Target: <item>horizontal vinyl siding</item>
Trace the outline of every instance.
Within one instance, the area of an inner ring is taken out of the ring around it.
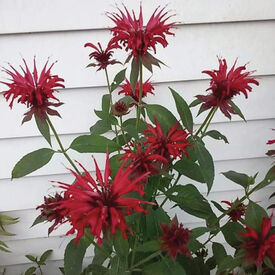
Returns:
[[[247,66],[248,70],[258,70],[254,73],[260,82],[246,100],[241,94],[235,101],[242,110],[247,120],[247,124],[235,116],[230,123],[219,111],[213,121],[212,127],[227,136],[230,145],[207,138],[206,143],[215,160],[216,178],[209,198],[218,201],[225,199],[232,200],[243,195],[240,187],[224,178],[220,172],[234,170],[252,175],[259,171],[259,180],[263,178],[272,163],[271,159],[264,155],[267,150],[266,141],[274,136],[271,130],[275,123],[274,103],[275,99],[275,42],[274,38],[275,16],[275,0],[256,1],[240,0],[171,0],[168,8],[177,13],[176,19],[178,23],[174,37],[169,36],[169,46],[165,49],[158,47],[157,57],[168,65],[160,70],[156,67],[152,81],[156,84],[155,96],[148,96],[145,102],[163,104],[175,114],[176,110],[168,86],[176,90],[190,103],[196,94],[203,94],[209,85],[207,76],[200,72],[205,69],[213,69],[218,66],[216,55],[227,58],[230,67],[237,57],[240,65],[250,62]],[[18,67],[22,55],[30,65],[35,54],[40,68],[49,56],[51,61],[59,60],[53,71],[65,79],[66,88],[61,90],[58,96],[65,104],[58,109],[64,119],[52,119],[65,145],[68,146],[77,135],[89,133],[89,127],[98,120],[92,110],[100,108],[101,97],[106,91],[104,74],[84,67],[89,63],[88,56],[90,50],[83,47],[86,42],[101,42],[105,45],[111,35],[107,29],[112,23],[104,15],[105,11],[114,11],[115,1],[107,0],[99,2],[87,0],[78,1],[68,0],[0,0],[0,65],[7,66],[7,61]],[[56,154],[50,164],[24,178],[10,181],[11,170],[17,161],[24,155],[36,149],[49,146],[40,136],[33,121],[21,126],[22,115],[26,110],[24,106],[14,106],[12,112],[2,96],[0,102],[1,131],[0,140],[0,212],[20,218],[20,222],[7,228],[16,236],[0,238],[6,241],[13,253],[9,254],[0,253],[0,265],[7,266],[7,275],[18,274],[27,269],[25,254],[39,254],[48,249],[54,249],[51,261],[44,270],[45,275],[59,274],[56,267],[62,265],[64,249],[72,236],[64,236],[68,227],[64,225],[47,238],[48,223],[29,228],[39,212],[34,209],[43,201],[43,195],[54,193],[56,189],[52,186],[51,179],[71,183],[73,179],[66,169],[68,164],[61,154]],[[169,209],[173,204],[167,204],[167,209],[172,216],[176,212],[181,221],[187,226],[191,228],[204,225],[201,220],[176,209]],[[255,194],[254,199],[264,206],[269,205],[268,197],[275,189],[273,185]],[[73,159],[80,160],[92,173],[94,169],[90,154],[80,154],[69,150]],[[168,1],[143,1],[145,18],[149,16],[158,4],[165,5]],[[123,1],[128,7],[137,9],[139,1]],[[121,67],[116,65],[110,67],[111,79]],[[104,155],[96,154],[100,167],[104,167]],[[204,114],[194,120],[197,128],[203,120]],[[119,60],[124,60],[126,55],[122,52],[115,54]],[[197,188],[205,194],[206,188],[201,184],[196,184]],[[182,178],[181,184],[192,183],[188,178]],[[4,80],[5,76],[0,70],[0,79]],[[218,236],[218,241],[224,242],[222,236]],[[5,90],[4,86],[0,83],[0,91]],[[194,107],[194,117],[198,111]],[[87,256],[92,256],[91,249]]]

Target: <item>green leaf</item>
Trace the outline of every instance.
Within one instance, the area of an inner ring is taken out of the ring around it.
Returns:
[[[42,120],[37,114],[34,115],[36,123],[36,124],[38,128],[38,129],[42,135],[46,140],[49,144],[51,147],[51,142],[50,131],[49,126],[46,120]]]
[[[133,125],[131,126],[136,127],[136,120],[135,118],[131,118],[129,119],[124,121],[122,127],[123,125],[123,128],[127,127],[129,125]],[[139,130],[142,131],[145,129],[147,129],[147,124],[142,120],[140,120],[139,123]]]
[[[36,272],[36,267],[32,266],[33,267],[28,268],[24,274],[25,275],[34,275],[35,270]]]
[[[46,221],[47,221],[47,217],[45,216],[41,216],[43,217],[38,216],[35,220],[31,226],[32,227],[40,223],[42,223]]]
[[[125,126],[124,130],[132,137],[136,139],[137,140],[139,140],[139,136],[135,126],[128,124],[130,125]]]
[[[206,182],[208,189],[208,195],[213,185],[213,183],[215,174],[214,167],[213,159],[211,155],[205,147],[201,143],[197,142],[195,145],[195,153],[197,157],[200,166],[200,170],[205,182]]]
[[[109,114],[110,106],[111,97],[110,94],[105,94],[104,96],[103,94],[102,101],[102,112],[106,114]]]
[[[160,242],[157,240],[153,240],[146,242],[136,248],[136,251],[139,252],[147,253],[148,252],[155,252],[159,250],[160,250],[161,246],[160,247]]]
[[[162,259],[164,260],[148,265],[147,264],[143,270],[143,274],[146,275],[165,275],[169,274],[170,275],[186,275],[186,273],[182,266],[177,262],[171,259]]]
[[[7,232],[7,231],[0,229],[0,235],[5,236],[14,236],[15,234]]]
[[[127,275],[128,271],[126,274],[126,272],[128,268],[128,261],[127,257],[120,257],[116,255],[116,256],[113,257],[111,261],[111,267],[110,271],[105,274],[112,275]]]
[[[19,218],[13,218],[9,216],[1,214],[0,215],[0,225],[9,225],[17,223],[19,220]]]
[[[118,88],[121,83],[122,83],[125,78],[126,69],[124,69],[122,70],[116,74],[116,75],[113,82],[112,81],[111,88],[111,92],[112,92],[117,88]]]
[[[166,65],[163,62],[153,56],[149,53],[148,52],[144,55],[143,55],[141,60],[143,65],[152,73],[153,71],[152,65],[154,65],[160,67],[160,64]]]
[[[264,262],[267,267],[274,271],[275,271],[275,266],[272,261],[267,255],[264,259]]]
[[[37,258],[31,255],[26,255],[24,256],[32,262],[36,263],[37,262]]]
[[[3,251],[9,253],[11,252],[7,249],[8,247],[4,242],[0,240],[0,251]]]
[[[139,73],[139,69],[140,63],[138,58],[133,58],[132,61],[131,65],[130,80],[132,90],[135,91],[136,85],[138,79]]]
[[[228,140],[227,140],[226,136],[222,135],[219,131],[215,130],[212,130],[207,132],[206,131],[205,136],[209,136],[213,138],[214,139],[218,140],[222,140],[226,143],[229,144]]]
[[[242,264],[242,260],[237,258],[233,258],[232,256],[228,255],[219,263],[219,266],[218,271],[222,273],[223,272],[227,271],[231,271],[235,268],[241,265]],[[226,274],[228,274],[227,272]]]
[[[212,247],[213,254],[217,264],[219,265],[219,264],[227,255],[225,248],[219,243],[213,242]]]
[[[201,169],[197,163],[188,158],[184,158],[175,163],[174,168],[177,171],[181,174],[185,176],[198,182],[204,183],[205,181],[202,175],[201,170]]]
[[[231,170],[231,171],[226,172],[222,173],[225,177],[234,182],[240,185],[246,189],[251,183],[251,179],[248,175],[241,173],[236,172]]]
[[[71,240],[67,246],[65,250],[64,259],[64,270],[66,275],[73,275],[80,274],[82,270],[82,265],[84,256],[88,247],[90,246],[91,242],[91,241],[88,237],[84,236],[79,240],[79,244],[75,244],[75,240]]]
[[[210,229],[206,227],[196,227],[198,228],[193,228],[191,232],[191,233],[192,238],[196,238],[195,239],[201,236],[210,231]]]
[[[223,209],[223,207],[218,203],[214,201],[211,201],[217,209],[223,213],[224,211],[225,213],[225,209]]]
[[[164,107],[160,105],[154,104],[147,104],[146,106],[146,110],[150,120],[154,123],[155,123],[155,118],[156,118],[162,129],[165,134],[177,123],[177,119],[176,118],[169,110]]]
[[[85,268],[81,274],[82,275],[90,275],[92,271],[92,274],[104,274],[109,270],[106,267],[94,264],[91,264],[89,265]]]
[[[198,99],[196,99],[189,104],[189,108],[195,107],[196,106],[200,104],[202,102]]]
[[[80,136],[75,139],[74,140],[70,146],[70,148],[78,152],[83,153],[104,153],[107,151],[110,153],[118,150],[120,147],[117,143],[111,140],[110,140],[103,136],[97,135],[84,135]]]
[[[41,255],[39,262],[39,264],[41,264],[45,263],[49,256],[52,254],[53,250],[51,249],[46,251]]]
[[[221,229],[221,230],[227,243],[233,247],[236,248],[241,244],[239,233],[242,232],[246,231],[245,230],[242,225],[236,222],[234,222],[228,221]]]
[[[246,120],[244,116],[238,106],[232,101],[230,102],[233,108],[235,113],[241,117],[245,122]]]
[[[252,227],[257,233],[261,232],[261,226],[263,217],[265,217],[267,218],[268,216],[266,212],[262,207],[255,203],[251,201],[250,201],[247,208],[245,216],[245,224],[250,227]]]
[[[108,112],[105,113],[105,112],[97,110],[94,110],[95,114],[101,119],[113,125],[118,125],[118,121],[117,121],[116,117],[115,117]]]
[[[269,185],[273,182],[274,182],[275,178],[275,165],[270,168],[270,169],[267,173],[263,181],[258,184],[255,189],[256,190],[254,191],[259,190]]]
[[[64,275],[65,275],[64,267],[59,267],[60,272]]]
[[[118,160],[120,159],[122,155],[120,154],[119,154],[112,156],[110,159],[110,165],[112,172],[111,176],[112,176],[113,179],[117,173],[118,170],[122,164],[122,161]]]
[[[192,134],[193,130],[193,119],[192,114],[187,103],[186,102],[176,91],[169,87],[170,91],[171,91],[175,101],[177,110],[180,116],[182,123],[186,129],[190,131]]]
[[[113,240],[114,248],[116,252],[119,257],[127,257],[129,253],[129,247],[128,240],[123,238],[121,231],[119,231],[117,230],[116,234]]]
[[[96,134],[100,135],[105,133],[112,129],[111,127],[111,123],[108,121],[104,120],[100,120],[98,121],[91,127],[90,128],[90,133],[92,134]]]
[[[12,178],[19,178],[31,173],[47,164],[51,159],[55,151],[51,149],[46,148],[42,148],[42,149],[37,150],[30,153],[26,155],[20,160],[17,163],[13,169],[12,174]]]

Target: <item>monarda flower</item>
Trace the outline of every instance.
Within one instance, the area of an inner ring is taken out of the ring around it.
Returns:
[[[142,8],[140,5],[140,11],[138,19],[133,11],[133,15],[132,16],[124,5],[125,13],[120,8],[118,13],[107,13],[108,17],[115,23],[115,27],[110,29],[113,35],[112,42],[125,47],[126,51],[130,50],[131,52],[130,56],[132,56],[135,58],[142,57],[148,53],[148,50],[153,50],[156,54],[156,45],[160,44],[165,48],[168,44],[166,39],[166,35],[175,35],[170,32],[170,28],[176,24],[174,23],[167,23],[167,20],[172,16],[168,16],[168,12],[163,11],[166,8],[159,9],[159,7],[155,10],[145,27],[143,25],[143,19]]]
[[[247,208],[247,206],[242,203],[240,203],[234,208],[236,209],[232,209],[228,214],[233,222],[237,222],[245,213]],[[220,202],[227,204],[229,206],[228,210],[229,209],[232,207],[233,203],[225,200]]]
[[[64,199],[64,197],[60,194],[57,193],[53,196],[47,196],[49,197],[44,196],[44,203],[37,207],[36,209],[40,209],[41,213],[39,216],[40,219],[45,219],[50,222],[54,221],[53,225],[48,229],[48,234],[50,234],[53,230],[57,228],[58,225],[63,223],[65,221],[66,211],[66,209],[64,212],[64,209],[60,209],[59,205]]]
[[[255,80],[256,79],[248,76],[252,73],[250,72],[243,72],[246,68],[246,66],[242,66],[235,68],[236,61],[228,73],[227,70],[227,64],[225,59],[218,59],[219,63],[219,69],[211,71],[203,71],[203,73],[208,74],[211,78],[210,82],[210,86],[207,90],[211,91],[209,95],[206,96],[202,95],[197,96],[198,99],[203,102],[202,107],[203,110],[206,110],[212,107],[218,107],[225,116],[231,119],[231,114],[236,114],[234,107],[231,100],[232,100],[234,96],[243,93],[246,99],[248,96],[248,92],[252,91],[251,84],[259,85],[259,82]]]
[[[167,163],[167,160],[162,156],[158,154],[154,153],[153,154],[149,148],[146,148],[148,149],[142,148],[141,144],[137,143],[136,150],[124,149],[125,153],[121,158],[121,160],[125,160],[129,162],[130,162],[130,166],[133,167],[132,170],[132,177],[134,178],[139,176],[145,173],[149,173],[151,175],[155,175],[159,173],[162,168],[163,165]]]
[[[190,240],[191,236],[191,230],[184,228],[182,223],[178,224],[178,221],[176,215],[172,220],[170,225],[165,224],[161,224],[162,234],[161,238],[160,239],[162,246],[162,250],[168,250],[169,256],[175,260],[178,254],[183,254],[189,256],[191,255],[189,250],[186,246]]]
[[[83,46],[86,47],[90,47],[94,49],[94,51],[89,54],[89,58],[91,59],[94,58],[96,62],[95,63],[91,63],[86,67],[98,67],[97,71],[104,69],[109,65],[120,63],[120,62],[114,59],[112,59],[113,51],[113,49],[115,49],[118,47],[114,44],[109,42],[106,49],[104,51],[100,43],[98,43],[98,47],[91,43],[87,43]]]
[[[5,91],[3,94],[7,101],[11,99],[9,106],[12,108],[15,99],[17,99],[17,102],[27,105],[30,109],[25,115],[23,122],[29,121],[32,117],[34,113],[36,115],[42,120],[46,120],[47,115],[51,115],[60,116],[58,112],[50,108],[51,106],[56,107],[63,105],[59,101],[53,94],[56,90],[55,89],[59,87],[64,88],[64,85],[60,83],[65,81],[56,75],[51,75],[50,72],[54,64],[53,64],[47,68],[48,63],[47,61],[39,76],[38,75],[35,58],[34,61],[34,68],[32,74],[29,69],[25,60],[23,59],[24,64],[25,68],[21,67],[22,73],[18,72],[14,67],[10,65],[10,69],[2,69],[11,77],[10,82],[0,82],[8,86],[9,90]],[[51,99],[57,101],[57,104],[50,101]]]
[[[146,138],[145,145],[148,145],[149,150],[158,154],[162,156],[168,160],[172,159],[170,158],[176,159],[177,157],[182,158],[182,154],[185,154],[188,158],[188,154],[185,147],[191,146],[190,145],[187,139],[188,135],[185,130],[178,129],[179,123],[176,123],[166,135],[163,132],[160,125],[155,118],[155,127],[154,127],[147,123],[147,129],[144,130],[143,133]]]
[[[135,91],[132,90],[131,84],[128,79],[125,79],[125,83],[119,86],[122,90],[119,91],[118,94],[123,94],[126,96],[130,96],[137,102],[139,102],[139,91],[140,85],[139,81],[137,81]],[[149,80],[149,79],[145,81],[142,86],[142,98],[147,96],[149,94],[154,94],[153,92],[154,88],[152,84]]]
[[[127,225],[124,217],[132,212],[149,213],[139,205],[152,203],[128,196],[130,193],[137,192],[140,196],[144,196],[143,186],[140,182],[146,178],[149,173],[143,173],[138,177],[130,180],[129,178],[135,167],[130,166],[125,169],[125,163],[121,165],[113,181],[110,178],[111,172],[109,160],[109,156],[107,153],[105,171],[103,176],[95,160],[96,172],[96,180],[94,180],[87,170],[80,164],[85,173],[79,175],[71,171],[75,177],[75,181],[72,185],[59,182],[60,186],[64,189],[68,198],[60,203],[60,208],[68,212],[68,221],[71,223],[72,227],[66,234],[72,234],[77,230],[76,243],[83,236],[85,227],[88,228],[91,234],[97,239],[99,244],[102,242],[102,236],[106,229],[110,229],[110,233],[114,235],[117,229],[121,231],[124,238],[127,238],[127,232],[133,233]]]
[[[111,110],[113,115],[120,117],[129,113],[128,109],[129,109],[126,103],[122,101],[120,101],[116,102],[116,103],[112,105],[112,109]]]
[[[252,228],[248,226],[246,228],[246,232],[239,233],[242,237],[243,244],[240,248],[244,249],[246,252],[245,256],[245,260],[249,263],[256,263],[258,266],[262,264],[265,257],[268,256],[272,261],[275,265],[275,232],[271,233],[273,215],[269,218],[263,217],[261,227],[261,232],[257,232]]]

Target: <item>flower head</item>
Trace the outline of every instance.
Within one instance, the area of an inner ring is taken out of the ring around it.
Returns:
[[[145,27],[143,25],[143,19],[142,8],[140,5],[140,11],[138,19],[133,11],[133,15],[132,16],[124,5],[125,12],[118,8],[119,13],[108,13],[108,17],[115,23],[115,27],[110,29],[113,35],[112,41],[118,45],[120,44],[125,47],[126,51],[131,50],[131,56],[135,57],[146,55],[148,51],[152,49],[156,53],[156,45],[160,44],[165,48],[168,44],[166,39],[166,35],[175,35],[170,32],[170,28],[176,24],[174,23],[167,23],[167,20],[172,16],[167,16],[168,12],[163,11],[166,8],[159,9],[159,7],[155,10]]]
[[[178,253],[179,254],[184,254],[188,256],[190,256],[190,252],[188,248],[186,246],[190,240],[191,236],[191,234],[190,236],[191,230],[184,228],[182,223],[178,224],[178,221],[176,215],[172,220],[170,226],[166,224],[161,224],[162,234],[163,234],[160,238],[160,239],[162,243],[162,250],[168,250],[169,254],[170,257],[176,259]]]
[[[101,45],[102,44],[98,43],[98,47],[95,45],[91,43],[87,43],[83,46],[86,47],[90,47],[94,49],[94,51],[89,54],[89,58],[91,59],[94,58],[96,62],[97,63],[90,63],[88,66],[98,67],[97,71],[104,69],[109,65],[120,63],[120,62],[114,59],[112,59],[113,52],[113,48],[114,49],[118,47],[114,44],[109,42],[105,50],[103,50]]]
[[[41,211],[41,215],[40,213],[39,218],[45,218],[50,222],[54,221],[53,225],[48,229],[48,234],[50,234],[53,230],[57,228],[58,224],[62,224],[65,220],[66,212],[64,209],[60,209],[59,206],[60,202],[64,201],[64,197],[60,194],[57,193],[53,196],[44,197],[44,203],[37,207],[36,209],[40,209]]]
[[[235,208],[231,210],[228,214],[233,222],[237,222],[245,213],[247,208],[247,206],[242,203],[239,203]],[[233,203],[225,200],[221,202],[224,203],[228,205],[230,207],[227,209],[230,209],[234,203]]]
[[[207,90],[212,91],[208,96],[198,95],[197,97],[200,101],[204,102],[202,108],[205,110],[215,106],[220,108],[226,117],[231,118],[230,114],[235,114],[234,106],[233,106],[231,101],[234,96],[243,93],[246,99],[248,96],[248,92],[252,91],[251,84],[259,85],[259,82],[255,80],[255,78],[249,76],[252,72],[243,72],[246,68],[246,66],[242,66],[235,68],[236,60],[234,64],[231,69],[227,73],[227,63],[225,59],[218,59],[219,63],[219,69],[211,71],[203,71],[203,73],[208,74],[211,78],[210,82],[210,86]]]
[[[150,175],[154,175],[159,173],[161,169],[162,165],[167,163],[167,160],[162,156],[158,154],[154,153],[153,154],[149,148],[145,149],[138,143],[136,147],[136,150],[124,149],[125,153],[121,158],[122,160],[126,160],[131,162],[130,166],[133,167],[133,172],[132,176],[135,177],[141,175],[145,173],[149,173]],[[132,147],[134,147],[133,144]]]
[[[12,108],[15,99],[17,99],[17,102],[27,105],[30,109],[25,115],[23,122],[27,121],[31,119],[33,114],[38,115],[41,119],[45,119],[47,115],[55,115],[60,116],[58,112],[50,108],[49,106],[59,107],[62,104],[53,94],[58,87],[64,88],[64,85],[59,82],[64,82],[64,80],[56,75],[51,75],[50,72],[54,64],[54,63],[47,69],[48,61],[46,63],[39,76],[38,75],[36,64],[36,60],[34,58],[34,64],[33,73],[31,73],[29,69],[25,60],[23,59],[25,67],[24,69],[21,65],[22,73],[18,72],[14,67],[10,65],[10,69],[2,69],[11,77],[10,82],[0,82],[8,86],[9,89],[3,94],[7,101],[11,99],[9,106]],[[50,99],[57,101],[57,103],[49,102]]]
[[[139,100],[139,91],[140,85],[139,81],[137,81],[135,91],[132,90],[131,84],[128,79],[125,79],[125,83],[119,86],[122,90],[119,91],[118,94],[122,94],[122,93],[126,96],[131,96],[137,103]],[[142,98],[147,96],[150,92],[150,94],[154,94],[153,92],[154,88],[152,84],[149,80],[149,79],[145,81],[142,86]]]
[[[242,237],[243,244],[241,247],[246,251],[245,258],[247,262],[255,263],[258,265],[262,264],[263,260],[267,255],[272,261],[275,265],[275,233],[271,233],[273,215],[269,218],[263,217],[261,227],[261,232],[257,232],[252,228],[248,226],[246,228],[246,232],[239,233]]]
[[[87,170],[80,164],[84,171],[84,175],[79,175],[72,171],[75,178],[74,184],[59,183],[62,188],[66,190],[67,199],[61,202],[60,207],[68,212],[68,220],[73,227],[66,234],[72,234],[77,230],[76,242],[83,236],[85,228],[89,228],[90,233],[97,238],[99,244],[102,242],[102,235],[109,227],[111,234],[115,234],[117,228],[121,230],[123,237],[127,239],[127,231],[131,233],[133,232],[127,225],[124,217],[132,212],[138,212],[149,213],[139,205],[151,202],[143,201],[136,198],[127,197],[128,193],[137,192],[142,196],[145,193],[142,191],[143,185],[139,183],[148,176],[148,173],[144,173],[138,177],[130,180],[129,178],[134,168],[132,165],[124,169],[125,165],[121,165],[113,181],[110,180],[111,171],[109,161],[109,156],[107,153],[105,171],[103,176],[95,160],[96,172],[96,180],[94,180]]]
[[[128,109],[129,109],[126,103],[122,101],[120,101],[116,102],[113,106],[112,104],[112,111],[113,115],[120,117],[129,113]]]
[[[173,159],[176,159],[177,157],[182,158],[182,154],[188,155],[187,150],[186,152],[186,147],[190,146],[190,145],[187,139],[188,134],[183,130],[178,129],[179,123],[176,123],[166,135],[163,132],[160,125],[155,118],[155,122],[156,128],[147,123],[147,128],[143,132],[146,138],[145,144],[147,144],[149,149],[158,154],[169,160],[170,160],[171,155]]]

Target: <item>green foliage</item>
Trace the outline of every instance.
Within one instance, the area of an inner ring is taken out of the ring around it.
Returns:
[[[245,174],[236,172],[234,171],[229,171],[227,172],[222,173],[225,177],[234,182],[240,185],[246,189],[250,185],[254,183],[254,179]]]
[[[227,140],[226,136],[222,135],[219,131],[216,130],[212,130],[207,132],[204,134],[204,136],[208,136],[214,139],[219,140],[223,140],[225,143],[229,144],[228,140]]]
[[[111,127],[111,123],[108,121],[104,120],[100,120],[98,121],[94,124],[94,125],[90,127],[90,133],[93,134],[100,135],[105,133],[112,129]]]
[[[36,123],[36,124],[38,128],[38,129],[42,135],[46,140],[49,144],[51,147],[51,139],[49,126],[47,121],[46,120],[42,120],[37,114],[34,115]]]
[[[233,247],[235,248],[239,247],[241,243],[239,233],[245,231],[243,226],[240,224],[236,222],[234,222],[228,221],[221,229],[221,230],[227,243]]]
[[[111,92],[112,92],[117,88],[118,88],[120,84],[124,81],[125,77],[126,69],[121,70],[119,73],[117,73],[112,83],[111,84]]]
[[[131,86],[133,91],[135,91],[136,85],[138,79],[140,66],[140,62],[138,58],[133,58],[132,61],[131,65],[130,80]]]
[[[15,166],[12,171],[12,178],[19,178],[29,174],[33,172],[46,165],[51,159],[55,152],[54,150],[46,148],[42,148],[42,149],[37,150],[30,153],[26,155],[21,159],[19,160]]]
[[[275,165],[273,165],[269,170],[266,175],[263,181],[262,181],[256,186],[255,191],[256,191],[268,186],[269,185],[273,182],[274,182],[275,178]]]
[[[230,105],[231,104],[233,108],[235,113],[239,116],[245,121],[247,120],[245,118],[238,106],[232,101],[230,101]]]

